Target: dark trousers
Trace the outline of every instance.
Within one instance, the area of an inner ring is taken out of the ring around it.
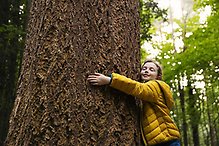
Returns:
[[[166,142],[154,145],[155,146],[180,146],[180,141],[178,140],[172,140],[167,142]]]

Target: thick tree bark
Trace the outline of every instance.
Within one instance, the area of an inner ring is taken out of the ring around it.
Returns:
[[[101,87],[92,87],[86,80],[89,73],[100,72],[106,74],[113,72],[117,72],[137,80],[140,64],[140,54],[139,50],[140,46],[138,0],[123,1],[119,0],[112,1],[90,0],[71,1],[69,0],[64,1],[56,0],[54,1],[42,0],[33,1],[31,6],[26,45],[15,105],[11,115],[9,132],[5,143],[6,146],[55,145],[140,145],[140,137],[138,117],[138,110],[134,98],[121,93],[107,86]]]

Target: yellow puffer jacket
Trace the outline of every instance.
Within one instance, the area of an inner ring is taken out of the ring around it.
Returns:
[[[141,123],[142,135],[146,146],[147,145],[153,145],[168,141],[175,139],[179,139],[180,138],[180,134],[178,129],[174,123],[170,116],[170,109],[173,107],[174,103],[172,95],[170,88],[166,83],[162,81],[156,80],[149,81],[145,83],[141,83],[133,80],[124,76],[114,73],[112,75],[112,80],[110,86],[121,91],[125,93],[136,97],[142,100],[143,105],[142,110]]]

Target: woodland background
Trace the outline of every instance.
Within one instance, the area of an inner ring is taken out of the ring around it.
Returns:
[[[147,41],[152,41],[154,35],[158,35],[164,37],[166,41],[153,41],[153,47],[160,52],[156,57],[162,64],[164,71],[164,79],[172,88],[176,104],[173,110],[172,115],[181,131],[182,137],[181,141],[184,146],[192,145],[197,146],[219,146],[219,81],[219,44],[218,46],[219,38],[219,0],[194,0],[193,11],[183,13],[182,19],[173,19],[168,14],[172,11],[160,9],[156,3],[151,0],[146,2],[141,2],[140,17],[141,15],[141,46]],[[25,41],[26,27],[28,19],[28,12],[31,1],[21,0],[1,0],[0,3],[0,120],[0,145],[2,145],[8,130],[8,121],[16,95],[17,82],[19,75]],[[211,7],[211,13],[205,22],[200,22],[200,13],[207,7]],[[161,30],[167,24],[173,27],[170,33]],[[142,62],[149,53],[142,48],[141,53]],[[181,47],[177,47],[176,40],[178,39],[182,40],[183,44]],[[177,24],[177,29],[173,26]],[[183,3],[187,2],[182,0]]]

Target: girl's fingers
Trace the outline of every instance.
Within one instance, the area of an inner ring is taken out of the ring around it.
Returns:
[[[99,83],[95,81],[94,82],[90,82],[91,85],[99,85]]]
[[[90,78],[96,78],[102,75],[103,74],[97,73],[93,73],[95,74],[91,74],[87,77]]]
[[[89,80],[96,79],[97,79],[97,76],[91,75],[89,75],[87,79]]]
[[[91,78],[87,79],[89,82],[90,83],[93,85],[99,85],[98,80],[95,78]]]
[[[97,80],[95,79],[87,79],[88,81],[92,83],[93,82],[97,82]]]
[[[92,85],[98,85],[98,83],[92,83]]]
[[[97,83],[99,81],[96,79],[87,79],[88,82],[93,83]]]
[[[93,75],[89,75],[88,78],[96,78],[98,76]]]
[[[100,76],[102,74],[96,73],[89,75],[88,78],[96,78]]]
[[[95,75],[99,76],[103,74],[98,73],[94,73],[94,75]]]
[[[100,80],[100,79],[102,75],[103,74],[98,73],[94,73],[94,74],[89,75],[87,79],[88,82],[89,80],[90,84],[95,85],[101,85]]]

